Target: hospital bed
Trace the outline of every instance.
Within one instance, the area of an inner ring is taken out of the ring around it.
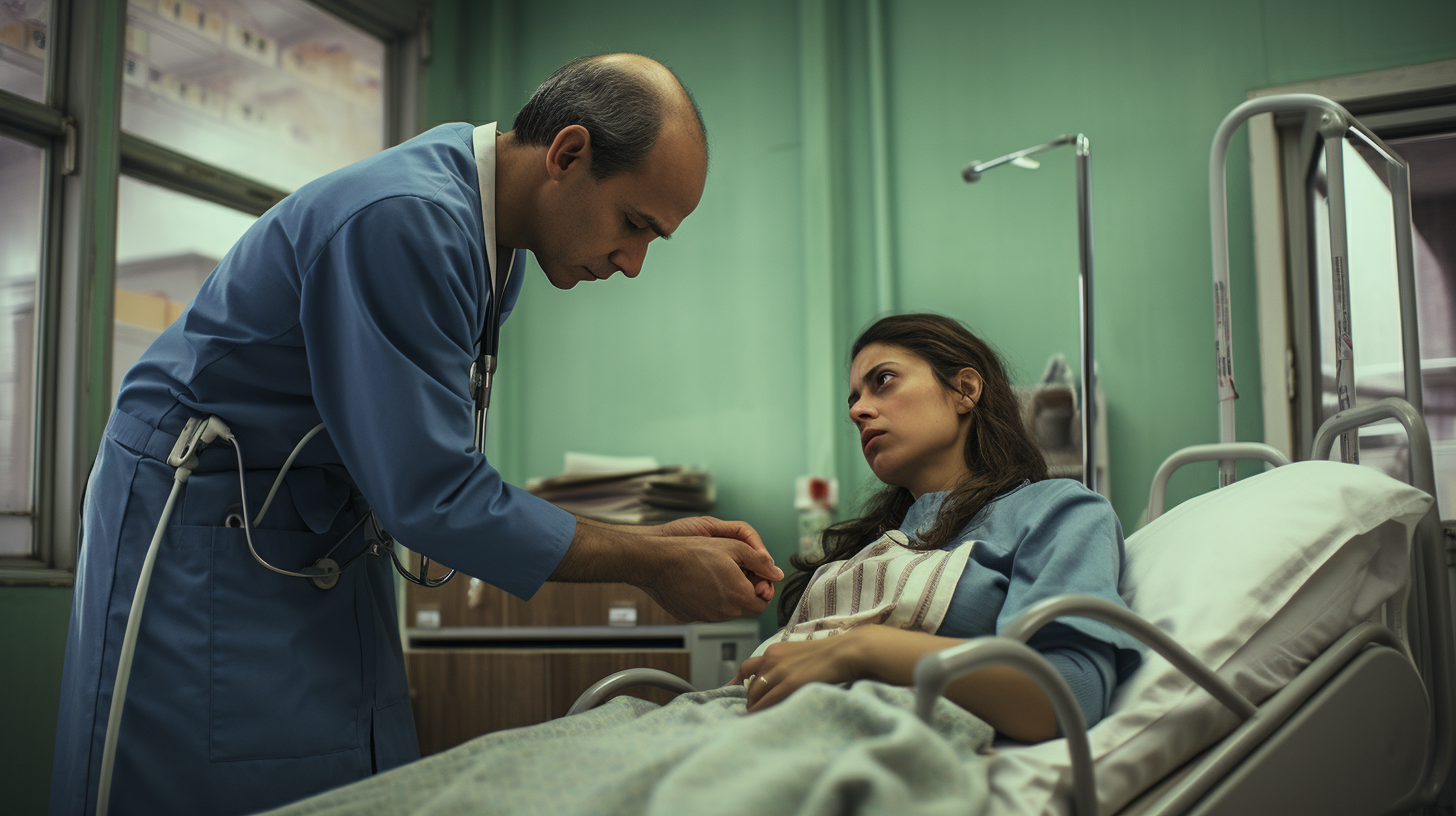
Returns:
[[[1153,814],[1404,814],[1436,800],[1452,758],[1454,667],[1443,533],[1429,494],[1359,465],[1314,461],[1288,464],[1188,501],[1128,537],[1125,593],[1133,613],[1099,599],[1065,596],[1029,608],[998,637],[978,638],[923,659],[915,670],[917,705],[923,716],[951,678],[984,666],[1006,662],[1037,680],[1052,699],[1063,738],[1031,747],[998,741],[991,756],[992,813]],[[1151,648],[1143,666],[1122,686],[1107,717],[1089,731],[1060,675],[1025,642],[1041,625],[1068,614],[1095,618],[1134,634]],[[1334,416],[1321,431],[1316,449],[1326,453],[1342,431],[1392,418],[1403,422],[1411,439],[1416,482],[1429,489],[1433,473],[1424,423],[1405,401],[1392,399]],[[630,670],[605,678],[581,696],[571,713],[583,711],[635,684],[686,691],[692,687],[664,671]],[[1271,448],[1206,446],[1172,456],[1155,495],[1180,464],[1207,459],[1278,458]]]
[[[1379,145],[1379,140],[1330,100],[1302,95],[1246,102],[1226,118],[1216,137],[1210,173],[1222,442],[1176,452],[1158,471],[1149,494],[1149,524],[1128,538],[1123,593],[1133,613],[1099,599],[1066,596],[1030,607],[998,637],[978,638],[921,660],[915,672],[918,714],[927,719],[934,700],[954,677],[994,663],[1015,665],[1039,683],[1052,701],[1063,738],[1034,746],[997,742],[991,755],[992,812],[1144,815],[1299,813],[1368,815],[1431,812],[1447,786],[1456,732],[1456,678],[1446,536],[1438,517],[1430,440],[1420,413],[1419,366],[1410,270],[1408,195],[1403,165],[1392,170],[1398,277],[1402,291],[1408,397],[1340,411],[1319,429],[1311,461],[1292,464],[1269,445],[1234,442],[1232,357],[1223,165],[1229,137],[1239,124],[1257,113],[1297,110],[1315,115],[1330,146],[1349,133]],[[1052,667],[1025,643],[1041,626],[1064,615],[1094,618],[1129,632],[1150,648],[1143,666],[1120,688],[1109,715],[1088,731],[1069,689]],[[1360,426],[1393,420],[1400,422],[1410,442],[1410,486],[1358,465],[1326,462],[1337,440],[1346,448]],[[1219,461],[1221,488],[1162,514],[1167,481],[1179,467],[1198,461]],[[583,694],[571,712],[586,710],[633,684],[687,690],[686,683],[666,673],[635,670],[608,677]],[[1343,212],[1337,169],[1331,182],[1333,255],[1344,256]],[[1238,460],[1264,461],[1272,470],[1235,482]],[[1342,357],[1340,375],[1353,395],[1352,361]]]

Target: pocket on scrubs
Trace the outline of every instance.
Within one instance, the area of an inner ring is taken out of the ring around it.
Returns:
[[[242,529],[219,527],[213,529],[210,672],[212,761],[300,758],[360,748],[361,670],[362,658],[357,610],[359,567],[344,571],[335,587],[320,591],[304,578],[285,576],[269,571],[253,559]],[[253,529],[253,542],[262,557],[279,568],[296,571],[323,554],[334,539],[307,532]]]

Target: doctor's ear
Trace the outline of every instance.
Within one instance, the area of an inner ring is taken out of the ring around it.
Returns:
[[[982,390],[983,382],[980,374],[975,369],[967,367],[962,369],[957,373],[955,383],[957,392],[956,403],[958,412],[962,414],[968,413],[979,402]]]
[[[570,125],[559,131],[548,148],[546,157],[548,175],[555,180],[573,169],[583,170],[589,167],[591,155],[591,137],[586,128],[580,125]]]

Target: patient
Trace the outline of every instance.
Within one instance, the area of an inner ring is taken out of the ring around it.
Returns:
[[[1033,602],[1061,594],[1093,595],[1121,604],[1117,591],[1123,544],[1119,523],[1107,501],[1075,481],[1048,478],[1045,463],[1022,420],[1019,405],[997,354],[958,322],[932,313],[885,317],[867,329],[853,345],[848,403],[867,463],[886,487],[869,502],[862,517],[833,526],[825,534],[823,559],[791,558],[798,571],[781,590],[779,619],[787,627],[741,666],[736,681],[748,680],[748,711],[762,711],[811,681],[838,683],[865,678],[910,686],[914,664],[922,656],[957,644],[960,639],[993,634]],[[1140,662],[1135,640],[1111,627],[1079,617],[1048,625],[1029,641],[1066,678],[1091,726],[1108,710],[1113,690]],[[991,667],[966,676],[947,688],[945,695],[1010,738],[1033,743],[1054,737],[1057,728],[1049,701],[1026,675],[1008,667]]]
[[[910,673],[919,655],[996,631],[1019,610],[1045,597],[1076,591],[1117,601],[1123,539],[1108,502],[1074,482],[1048,479],[1042,457],[1027,433],[1003,368],[993,352],[955,321],[932,315],[904,315],[877,321],[853,346],[849,408],[871,469],[887,485],[860,518],[829,529],[823,561],[803,562],[783,589],[781,617],[786,627],[743,664],[733,684],[679,696],[664,707],[624,695],[586,712],[529,727],[487,734],[463,745],[281,809],[286,816],[471,812],[510,814],[825,814],[982,813],[993,806],[986,756],[996,731],[1023,742],[1048,739],[1057,732],[1049,704],[1030,680],[1013,669],[987,668],[951,685],[927,724],[915,715]],[[1031,641],[1066,677],[1091,722],[1105,712],[1113,687],[1139,660],[1130,640],[1096,622],[1075,619],[1051,625]]]

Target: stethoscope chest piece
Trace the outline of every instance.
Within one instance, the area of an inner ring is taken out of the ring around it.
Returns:
[[[337,584],[342,570],[337,563],[330,558],[325,557],[318,560],[310,569],[321,572],[321,574],[310,574],[308,580],[317,588],[321,590],[327,590],[332,588]]]

